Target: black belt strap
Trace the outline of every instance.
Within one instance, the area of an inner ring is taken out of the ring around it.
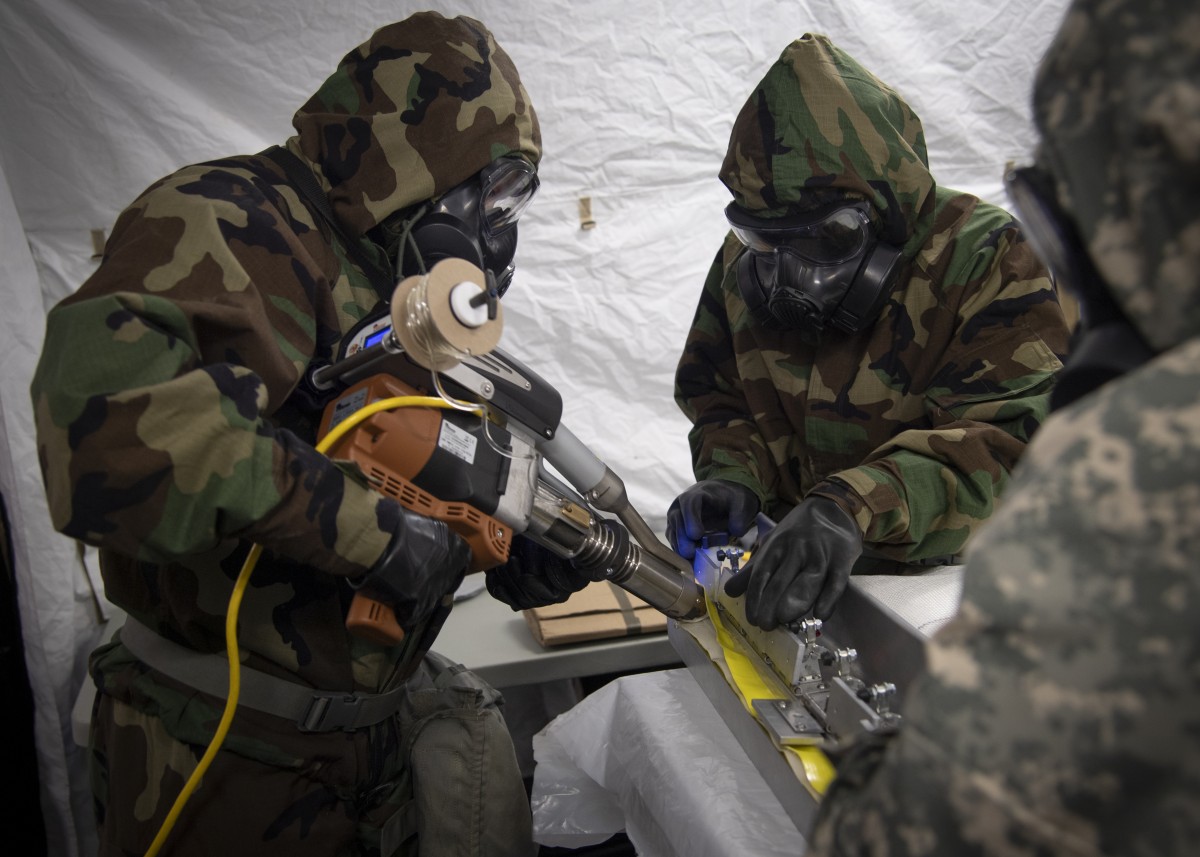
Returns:
[[[376,694],[353,691],[319,691],[243,666],[240,670],[239,705],[294,721],[301,732],[351,731],[379,723],[391,716],[400,706],[406,689],[403,685],[387,693]],[[220,655],[199,653],[168,640],[131,617],[127,617],[119,633],[121,642],[140,660],[152,668],[177,681],[209,695],[223,699],[228,697],[229,671],[227,657]]]
[[[367,256],[360,242],[347,235],[334,214],[327,197],[308,165],[289,150],[280,146],[273,146],[259,154],[276,163],[285,173],[289,180],[327,224],[342,244],[348,257],[364,272],[380,299],[389,303],[396,284],[391,272],[383,269]]]

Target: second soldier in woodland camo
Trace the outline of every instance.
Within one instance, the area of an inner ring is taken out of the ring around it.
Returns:
[[[423,12],[381,29],[354,51],[294,117],[296,134],[279,150],[188,166],[154,183],[119,216],[96,273],[49,314],[44,350],[32,387],[45,484],[55,524],[64,534],[100,547],[106,595],[130,616],[117,641],[95,652],[90,668],[99,690],[92,725],[92,772],[103,855],[143,854],[211,738],[224,704],[224,682],[201,676],[223,660],[225,618],[234,582],[252,541],[265,548],[240,607],[243,699],[225,744],[171,833],[169,853],[207,855],[530,854],[529,805],[495,690],[428,651],[466,566],[469,549],[442,523],[404,510],[313,450],[319,408],[301,383],[310,365],[333,358],[341,337],[387,297],[397,276],[398,238],[428,201],[467,195],[477,211],[484,177],[502,169],[514,187],[532,195],[541,152],[539,125],[513,64],[482,23]],[[348,579],[393,607],[408,637],[395,648],[377,645],[347,634]],[[504,286],[516,237],[512,224],[500,233],[467,230],[460,236]],[[358,708],[312,697],[365,694]]]
[[[904,564],[943,562],[962,554],[972,533],[993,513],[1026,444],[1047,414],[1048,398],[1070,335],[1053,285],[1009,214],[973,196],[937,185],[928,165],[922,124],[904,99],[823,36],[809,34],[787,46],[736,117],[720,178],[734,196],[726,212],[732,228],[708,275],[676,374],[676,400],[693,424],[690,437],[696,483],[677,498],[668,514],[669,537],[687,557],[705,531],[746,532],[760,509],[778,523],[727,591],[745,594],[748,620],[768,630],[813,610],[819,619],[829,616],[853,568],[901,569]]]
[[[1032,107],[1042,141],[1033,167],[1011,173],[1012,195],[1034,241],[1061,282],[1080,298],[1082,333],[1062,374],[1054,411],[1018,467],[1001,510],[978,535],[967,562],[961,610],[927,645],[927,669],[907,691],[899,734],[850,751],[823,802],[809,854],[890,857],[1130,857],[1179,857],[1195,854],[1200,837],[1200,77],[1200,12],[1190,0],[1077,0],[1070,8],[1037,73]]]

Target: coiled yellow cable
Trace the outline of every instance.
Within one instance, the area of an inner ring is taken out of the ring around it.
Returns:
[[[226,647],[229,666],[229,690],[225,707],[214,736],[193,772],[180,792],[145,855],[151,857],[158,854],[174,826],[184,806],[193,794],[226,738],[234,716],[240,691],[240,658],[237,639],[237,617],[249,579],[262,551],[260,544],[253,544],[236,581],[227,609],[225,628]],[[404,407],[428,407],[446,409],[461,409],[461,403],[456,404],[441,398],[426,396],[401,396],[378,400],[353,413],[326,435],[316,446],[317,451],[324,454],[355,426],[379,412]],[[475,405],[475,413],[482,413],[482,409]]]

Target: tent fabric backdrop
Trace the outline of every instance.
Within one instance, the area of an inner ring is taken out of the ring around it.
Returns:
[[[686,422],[672,401],[672,376],[707,268],[727,229],[721,212],[729,197],[716,178],[734,117],[753,86],[790,40],[808,32],[824,33],[907,98],[923,121],[936,180],[1004,205],[1000,179],[1005,162],[1028,160],[1034,142],[1028,107],[1033,70],[1062,17],[1066,0],[929,0],[922,2],[727,0],[597,0],[586,4],[557,0],[386,2],[375,0],[8,0],[0,6],[0,106],[0,263],[5,299],[3,315],[0,484],[12,515],[23,633],[37,707],[37,748],[50,854],[87,855],[95,850],[83,752],[71,740],[70,712],[106,607],[92,561],[50,528],[37,463],[27,387],[41,346],[45,310],[77,287],[95,267],[93,230],[108,230],[119,211],[152,181],[183,164],[261,149],[291,135],[291,116],[346,54],[382,25],[427,7],[483,20],[514,60],[541,120],[544,139],[541,191],[522,221],[516,280],[505,300],[506,327],[501,344],[556,386],[564,397],[564,423],[625,480],[632,501],[658,533],[671,499],[691,482]],[[594,228],[581,228],[581,198],[589,199]]]

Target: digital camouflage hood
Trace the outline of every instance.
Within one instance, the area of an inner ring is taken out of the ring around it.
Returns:
[[[1129,319],[1153,348],[1162,352],[1200,334],[1200,37],[1200,9],[1185,0],[1157,0],[1154,14],[1144,14],[1145,0],[1092,0],[1074,4],[1039,68],[1034,91],[1034,115],[1043,140],[1037,162],[1055,177],[1060,204],[1072,214],[1095,266]]]

